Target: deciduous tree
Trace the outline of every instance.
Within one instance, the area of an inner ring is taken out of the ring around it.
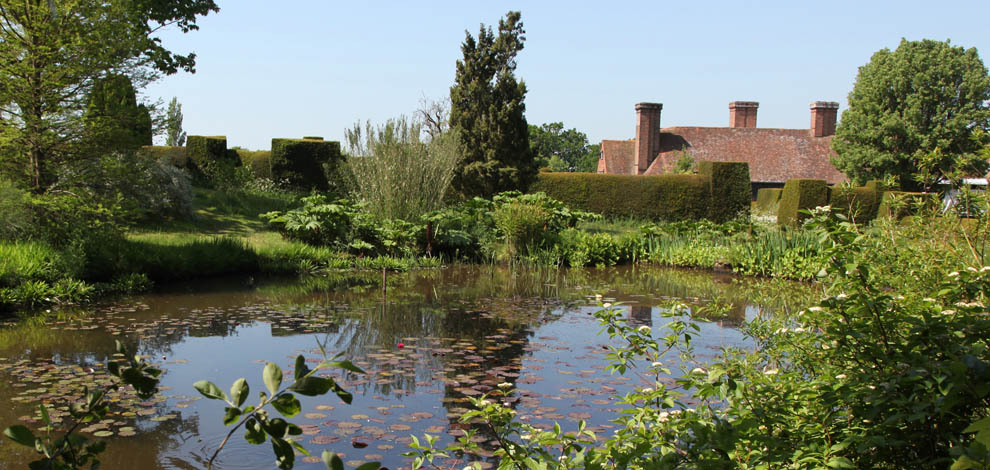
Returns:
[[[490,196],[502,191],[527,188],[537,173],[537,166],[530,147],[524,100],[526,92],[525,83],[515,78],[516,56],[523,48],[525,33],[519,12],[510,11],[499,23],[497,37],[490,27],[481,26],[476,39],[467,32],[462,47],[463,58],[457,62],[455,84],[450,88],[451,105],[450,122],[460,136],[464,155],[453,182],[453,187],[464,196]]]
[[[186,138],[186,134],[183,130],[182,124],[183,122],[182,105],[178,102],[176,97],[173,97],[169,104],[166,114],[165,126],[166,130],[166,146],[183,146]]]
[[[974,48],[967,49],[944,42],[930,40],[912,41],[902,40],[896,50],[883,49],[875,53],[868,64],[860,67],[854,87],[849,96],[849,107],[843,114],[832,145],[837,154],[833,161],[837,168],[855,182],[895,175],[906,189],[927,189],[943,178],[964,174],[981,174],[986,172],[986,161],[972,155],[983,145],[974,136],[974,131],[990,127],[990,74]]]
[[[38,191],[51,179],[51,165],[73,157],[87,129],[82,120],[92,85],[100,78],[112,74],[126,75],[139,87],[160,75],[194,70],[195,56],[176,54],[166,49],[154,34],[162,28],[173,26],[185,32],[196,29],[196,18],[218,9],[213,0],[12,0],[0,2],[0,145],[17,151],[6,155],[23,163],[29,183]]]
[[[529,125],[529,135],[531,147],[540,166],[549,166],[554,171],[589,171],[580,168],[583,159],[589,152],[587,136],[576,129],[565,129],[562,122],[543,123],[541,126]],[[550,162],[559,162],[552,166]]]

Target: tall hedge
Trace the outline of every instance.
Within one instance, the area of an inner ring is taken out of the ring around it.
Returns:
[[[828,205],[828,189],[825,180],[813,179],[791,179],[786,182],[779,202],[777,216],[778,224],[795,226],[808,216],[799,212],[803,209],[814,209],[815,207]]]
[[[303,189],[310,189],[327,190],[336,185],[329,182],[326,175],[339,173],[337,168],[344,163],[339,142],[313,139],[297,139],[275,138],[272,142],[272,146],[270,162],[270,174],[273,179],[287,181],[289,185]]]
[[[187,137],[186,144],[187,154],[191,165],[200,170],[206,171],[212,166],[216,164],[221,164],[239,166],[241,161],[236,157],[236,153],[228,152],[227,147],[227,138],[224,136],[199,136],[191,135]]]
[[[237,148],[236,151],[243,165],[251,168],[254,176],[264,178],[272,178],[271,171],[271,156],[272,152],[267,150],[261,150],[255,151]]]
[[[711,200],[708,218],[716,222],[724,222],[742,216],[748,216],[751,206],[752,196],[751,183],[748,162],[726,162],[698,161],[698,175],[707,180],[710,184]]]
[[[693,175],[613,175],[589,173],[560,173],[544,172],[538,174],[536,182],[529,188],[533,192],[543,192],[573,208],[599,213],[607,217],[629,217],[652,220],[694,220],[708,217],[711,200],[709,183],[704,177]]]
[[[837,186],[829,189],[829,204],[833,210],[843,213],[852,221],[859,223],[867,223],[873,220],[877,215],[877,211],[883,193],[877,190],[876,186],[852,187]]]
[[[780,188],[762,188],[758,190],[755,206],[755,210],[763,214],[776,214],[780,198],[784,189]]]

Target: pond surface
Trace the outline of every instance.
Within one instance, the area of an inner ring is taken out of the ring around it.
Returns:
[[[349,469],[371,460],[393,469],[408,467],[411,459],[401,457],[413,435],[441,435],[440,446],[463,434],[459,418],[470,406],[466,397],[478,396],[507,381],[517,389],[513,404],[520,420],[539,426],[575,427],[584,418],[602,437],[610,435],[610,421],[621,408],[613,396],[654,383],[633,373],[621,376],[604,371],[608,341],[594,317],[596,293],[622,304],[631,323],[654,326],[654,336],[662,335],[660,309],[678,299],[697,306],[715,299],[732,304],[728,316],[703,323],[696,351],[713,357],[724,346],[747,346],[737,327],[746,319],[769,313],[775,308],[798,308],[810,292],[799,284],[783,290],[778,283],[767,286],[710,273],[639,267],[609,269],[513,272],[504,268],[455,266],[444,269],[390,275],[383,294],[380,273],[358,276],[280,280],[229,279],[173,286],[161,292],[65,317],[42,326],[23,323],[0,328],[0,398],[9,405],[0,410],[0,426],[21,423],[37,429],[39,401],[57,410],[85,384],[106,380],[103,364],[114,355],[117,338],[165,370],[158,396],[143,402],[123,391],[115,396],[109,419],[83,428],[87,435],[104,437],[110,446],[103,456],[104,469],[200,469],[230,429],[222,424],[223,402],[201,399],[191,384],[205,378],[227,390],[236,378],[246,377],[252,389],[247,404],[257,403],[257,392],[265,389],[260,375],[267,360],[279,364],[289,378],[296,354],[318,363],[321,343],[332,354],[341,353],[368,373],[363,376],[328,370],[355,398],[349,406],[335,396],[301,397],[303,412],[290,420],[304,428],[300,441],[316,457],[325,449],[341,454]],[[247,445],[239,430],[220,454],[214,469],[274,469],[271,445]],[[26,468],[34,453],[3,438],[0,448],[0,468]],[[322,469],[322,463],[299,456],[296,469]],[[485,453],[465,458],[491,463]],[[775,299],[772,305],[759,305],[758,299]]]

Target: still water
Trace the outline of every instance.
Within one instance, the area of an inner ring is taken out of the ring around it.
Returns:
[[[607,373],[604,358],[610,343],[591,314],[596,310],[595,293],[621,304],[630,323],[654,326],[654,336],[662,335],[660,310],[678,299],[696,307],[715,299],[731,306],[727,316],[702,322],[702,331],[694,346],[701,355],[714,356],[725,346],[748,346],[738,327],[743,321],[784,308],[800,308],[811,292],[799,285],[764,284],[711,273],[640,267],[586,270],[514,271],[503,268],[462,266],[390,275],[383,293],[380,273],[287,280],[228,279],[171,286],[156,293],[60,317],[45,324],[13,324],[0,329],[0,399],[12,405],[0,408],[0,427],[20,423],[37,429],[39,401],[56,410],[85,385],[106,380],[103,365],[115,353],[114,342],[117,338],[164,370],[158,396],[143,402],[123,391],[115,396],[110,417],[83,429],[85,434],[105,438],[109,445],[102,459],[105,469],[200,469],[230,430],[222,424],[223,402],[201,399],[191,384],[208,378],[225,390],[240,376],[251,385],[250,405],[264,387],[261,376],[265,362],[273,361],[289,372],[298,354],[318,363],[322,344],[330,354],[340,353],[365,370],[364,376],[329,370],[355,398],[349,406],[334,396],[300,397],[304,410],[290,421],[303,427],[302,444],[316,457],[325,449],[341,454],[349,469],[371,460],[393,469],[408,467],[411,459],[401,457],[413,435],[441,435],[440,445],[451,442],[466,426],[458,419],[470,406],[466,397],[476,397],[507,381],[517,389],[513,404],[520,420],[548,428],[558,421],[566,431],[584,419],[602,436],[610,435],[611,421],[621,408],[613,397],[636,387],[653,386],[653,378]],[[273,469],[271,445],[248,445],[237,432],[214,463],[214,469]],[[4,439],[0,446],[0,468],[24,468],[35,454]],[[486,452],[447,463],[462,468],[465,461],[491,462]],[[323,463],[298,456],[296,469],[321,469]]]

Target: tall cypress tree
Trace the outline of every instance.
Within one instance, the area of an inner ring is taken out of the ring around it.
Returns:
[[[481,24],[477,40],[466,31],[466,38],[462,46],[463,59],[457,62],[455,83],[450,90],[451,104],[450,125],[459,129],[464,155],[452,184],[455,190],[468,197],[479,196],[488,197],[505,190],[525,190],[536,176],[537,165],[530,147],[524,100],[526,89],[525,83],[515,78],[516,56],[523,48],[524,32],[520,12],[510,11],[499,23],[497,37],[491,28]]]

